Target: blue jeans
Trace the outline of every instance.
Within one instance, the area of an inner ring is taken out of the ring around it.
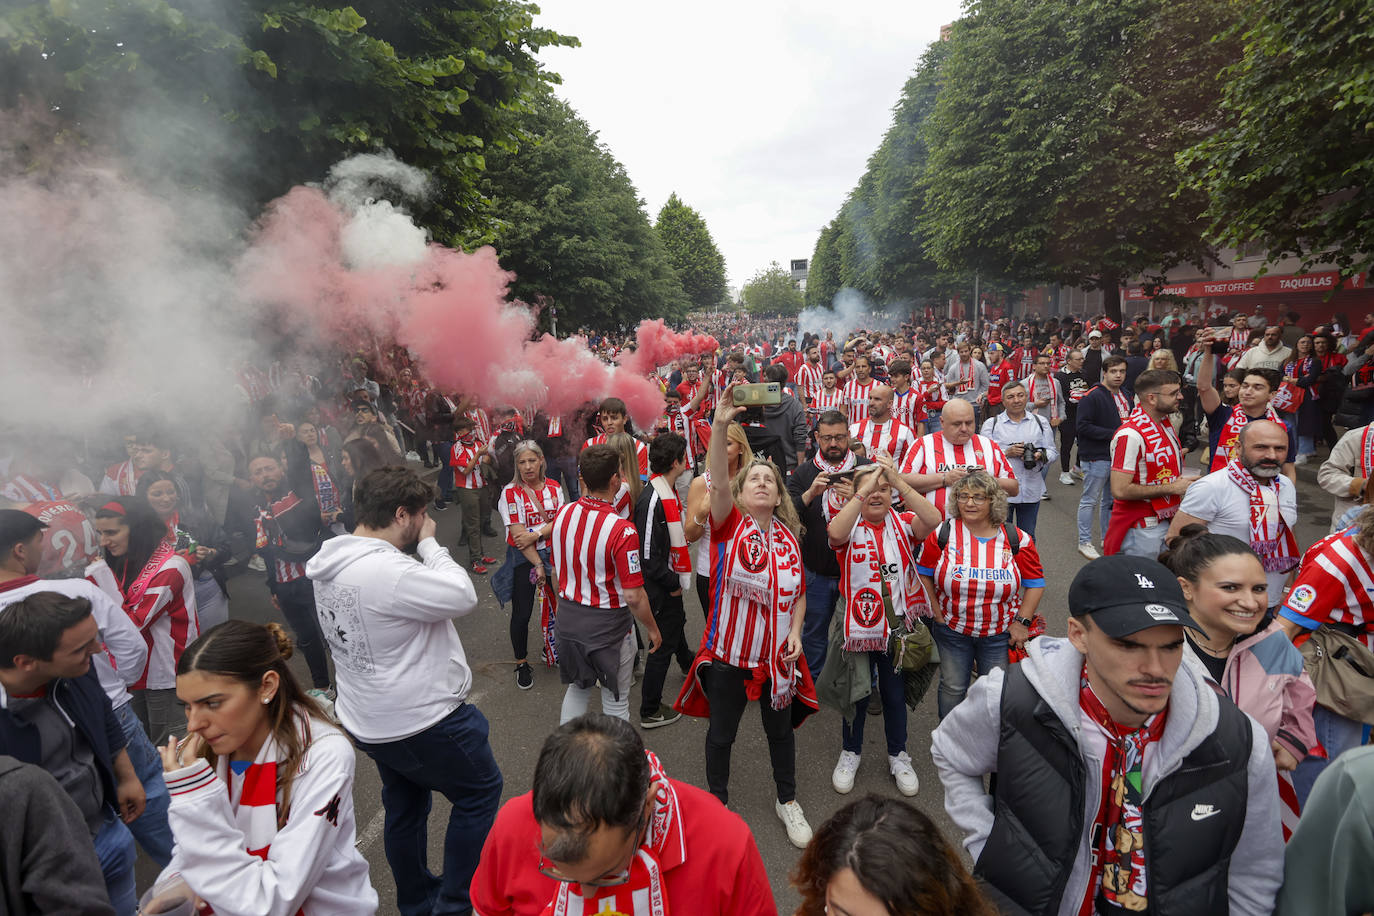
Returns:
[[[1316,449],[1314,436],[1308,436],[1298,435],[1298,440],[1297,455],[1310,455],[1314,454]]]
[[[830,627],[839,595],[839,579],[818,574],[806,568],[806,606],[801,639],[805,659],[813,678],[818,677],[827,656]]]
[[[1132,528],[1125,534],[1119,553],[1154,560],[1164,551],[1168,525],[1163,522],[1148,528],[1142,527]]]
[[[500,805],[503,780],[489,744],[487,720],[476,707],[465,703],[438,723],[411,737],[381,744],[355,743],[376,762],[382,783],[382,801],[385,812],[384,847],[397,887],[397,907],[402,916],[444,916],[471,912],[469,888],[485,840]],[[442,793],[452,805],[444,847],[443,878],[434,875],[427,865],[427,823],[435,790]]]
[[[1077,511],[1078,544],[1090,544],[1093,540],[1093,525],[1099,502],[1102,504],[1101,531],[1104,537],[1109,525],[1113,503],[1109,485],[1111,463],[1108,459],[1083,461],[1082,466],[1084,472],[1083,491]]]
[[[872,651],[867,653],[870,667],[877,669],[877,691],[882,707],[888,756],[896,756],[906,749],[908,727],[905,700],[905,682],[902,673],[894,670],[891,656],[886,651]],[[873,698],[872,694],[856,701],[853,724],[842,719],[842,748],[856,754],[862,754],[864,729],[868,708]]]
[[[963,700],[969,688],[973,666],[976,660],[980,675],[985,675],[995,667],[1005,668],[1008,663],[1008,636],[1005,632],[986,637],[972,637],[955,632],[949,626],[936,623],[931,628],[940,656],[940,680],[937,693],[938,717],[942,719]]]
[[[1305,807],[1307,799],[1317,778],[1330,762],[1336,759],[1342,752],[1362,745],[1367,727],[1361,723],[1345,717],[1323,706],[1315,705],[1312,710],[1316,737],[1328,754],[1326,758],[1309,756],[1300,761],[1293,775],[1293,783],[1301,807]]]
[[[927,434],[933,434],[941,431],[942,423],[942,415],[937,411],[928,414],[926,422],[926,428]]]
[[[146,805],[142,814],[127,827],[148,856],[160,866],[165,868],[172,858],[173,839],[168,820],[170,797],[164,780],[162,760],[146,734],[130,703],[126,703],[113,710],[126,736],[126,747],[130,761],[146,793]]]
[[[1008,522],[1019,528],[1029,536],[1034,537],[1040,502],[1017,502],[1008,504]]]
[[[553,461],[553,469],[561,481],[567,500],[572,501],[577,500],[579,493],[579,473],[577,463],[577,455],[560,457]]]
[[[104,823],[93,839],[94,846],[111,903],[117,916],[134,916],[137,908],[137,895],[135,881],[136,850],[133,835],[112,809],[107,809]]]

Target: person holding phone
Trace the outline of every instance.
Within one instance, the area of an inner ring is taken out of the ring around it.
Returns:
[[[751,700],[759,700],[777,792],[775,810],[793,845],[802,849],[811,838],[811,829],[796,798],[794,726],[817,708],[811,676],[802,658],[801,634],[806,604],[798,519],[793,502],[787,498],[782,473],[770,460],[756,457],[732,480],[728,476],[727,442],[729,426],[743,408],[734,406],[733,385],[727,388],[714,416],[707,463],[710,475],[711,603],[702,645],[675,707],[685,714],[710,718],[705,749],[708,788],[727,805],[731,751],[745,708]]]

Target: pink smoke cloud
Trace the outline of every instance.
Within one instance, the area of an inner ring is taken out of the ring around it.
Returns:
[[[677,332],[667,327],[663,319],[646,319],[637,327],[635,351],[622,355],[619,361],[623,369],[642,375],[652,373],[660,366],[664,366],[681,357],[713,352],[718,348],[719,344],[713,336],[686,332]]]

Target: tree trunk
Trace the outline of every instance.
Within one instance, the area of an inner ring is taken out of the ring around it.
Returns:
[[[1122,302],[1120,282],[1118,278],[1109,276],[1103,278],[1102,283],[1104,312],[1107,318],[1121,327],[1125,326],[1122,310]]]

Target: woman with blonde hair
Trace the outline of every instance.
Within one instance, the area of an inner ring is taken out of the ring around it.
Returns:
[[[177,696],[185,704],[189,736],[182,742],[172,739],[160,750],[172,802],[168,815],[177,845],[163,878],[179,874],[191,891],[219,915],[375,914],[379,899],[369,880],[367,862],[355,848],[354,771],[356,752],[346,736],[326,720],[321,708],[304,692],[287,665],[294,647],[280,625],[231,620],[208,631],[188,647],[177,664]]]
[[[528,662],[528,626],[536,601],[545,591],[550,568],[548,538],[552,531],[554,518],[566,499],[560,484],[547,478],[545,457],[541,447],[532,440],[521,440],[512,449],[515,468],[513,479],[501,491],[498,509],[505,524],[508,547],[506,562],[493,580],[493,589],[498,591],[498,599],[509,582],[511,606],[510,638],[515,659],[517,685],[521,690],[533,687],[533,670]],[[552,658],[550,629],[541,616],[541,640],[546,661]]]
[[[1174,353],[1169,348],[1161,348],[1154,350],[1150,357],[1148,367],[1150,369],[1167,369],[1176,372],[1180,372]]]
[[[1044,591],[1045,579],[1033,538],[1015,526],[1006,524],[1008,505],[1006,494],[986,471],[977,470],[958,480],[950,490],[952,516],[927,537],[915,565],[935,617],[932,633],[940,653],[940,677],[937,706],[941,720],[965,697],[976,660],[980,675],[1008,664],[1008,648],[1021,648],[1029,637],[1029,628]]]
[[[615,511],[622,518],[630,518],[643,486],[639,471],[639,458],[635,439],[626,432],[609,434],[606,439],[606,443],[616,450],[620,457],[622,484],[614,502]]]
[[[694,543],[694,562],[696,591],[704,614],[709,614],[709,579],[710,567],[708,526],[710,507],[710,491],[711,474],[708,466],[702,474],[693,478],[689,488],[683,522],[685,538]],[[733,480],[743,466],[752,463],[754,455],[744,430],[738,423],[731,423],[727,431],[727,466],[729,479]]]

